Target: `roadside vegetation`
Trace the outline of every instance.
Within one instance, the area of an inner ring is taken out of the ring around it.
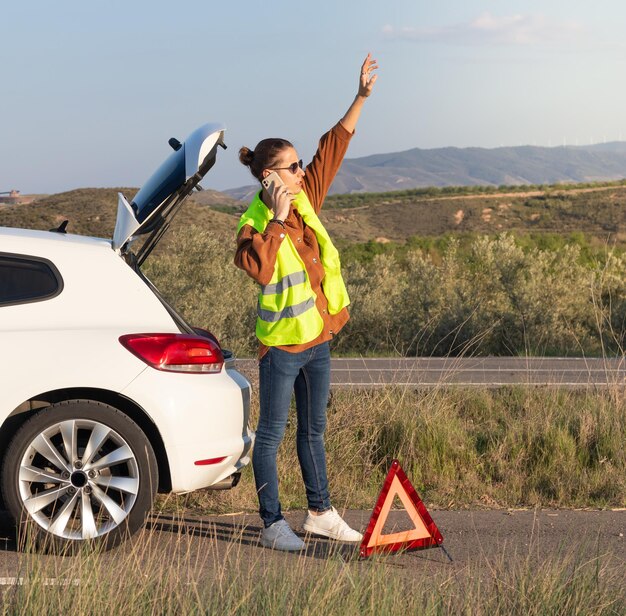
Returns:
[[[626,507],[626,401],[622,384],[617,384],[605,391],[552,389],[524,386],[495,389],[442,387],[434,390],[417,390],[391,387],[364,391],[335,390],[329,410],[326,442],[330,486],[337,507],[372,509],[392,460],[397,458],[428,507],[443,508],[590,507],[595,508]],[[237,489],[218,493],[194,493],[182,498],[186,507],[201,512],[255,511],[258,505],[251,470],[247,468]],[[302,509],[306,507],[295,447],[295,419],[289,425],[278,459],[281,482],[281,501],[286,509]],[[253,414],[259,405],[253,400]],[[257,425],[254,414],[250,425]]]
[[[351,320],[334,342],[334,352],[345,355],[438,356],[499,355],[621,356],[626,343],[626,254],[608,247],[595,248],[578,235],[568,241],[561,236],[541,239],[504,234],[492,237],[478,235],[462,240],[452,237],[431,244],[414,242],[401,250],[362,254],[347,253],[343,269],[351,299]],[[233,250],[224,250],[224,241],[199,228],[188,228],[173,235],[167,248],[147,261],[145,271],[166,296],[194,325],[206,327],[239,356],[255,356],[257,346],[254,331],[257,286],[232,264]]]
[[[343,195],[328,198],[325,221],[340,248],[351,299],[351,320],[334,342],[334,352],[343,355],[440,356],[493,355],[621,356],[626,334],[626,182],[600,184],[529,187],[469,187],[413,190],[373,195]],[[254,331],[256,285],[232,264],[237,213],[224,213],[239,206],[232,199],[221,202],[221,194],[206,190],[185,204],[166,237],[146,264],[145,270],[167,297],[194,325],[206,327],[239,356],[252,356],[257,352]],[[0,224],[49,229],[69,218],[69,232],[109,237],[113,231],[118,189],[81,189],[45,198],[28,205],[0,208]],[[121,189],[130,199],[136,190]],[[357,200],[364,207],[351,207]]]
[[[166,546],[148,529],[114,554],[85,551],[71,558],[44,558],[29,554],[21,555],[20,583],[3,589],[0,615],[25,616],[32,614],[221,614],[225,616],[252,614],[280,615],[324,613],[331,615],[360,614],[392,614],[504,616],[537,616],[547,614],[592,614],[596,616],[615,616],[626,611],[622,572],[604,554],[592,559],[582,558],[573,550],[558,554],[545,554],[535,546],[528,549],[528,556],[510,563],[505,553],[494,563],[479,554],[469,567],[458,568],[452,565],[422,575],[408,574],[397,566],[393,557],[376,557],[363,562],[338,550],[326,554],[324,558],[281,554],[268,562],[266,550],[242,551],[243,536],[230,538],[226,547],[216,545],[225,541],[214,527],[206,529],[202,536],[212,539],[207,550],[197,550],[198,537],[187,533],[182,519]]]
[[[326,207],[333,208],[342,208],[361,207],[367,205],[376,205],[382,200],[408,200],[412,201],[423,198],[436,198],[484,195],[493,195],[501,193],[557,193],[571,191],[579,191],[585,189],[594,189],[618,187],[626,186],[626,180],[607,182],[565,183],[557,184],[524,184],[492,186],[485,185],[463,186],[427,187],[380,193],[357,193],[333,195],[329,196],[326,201]]]

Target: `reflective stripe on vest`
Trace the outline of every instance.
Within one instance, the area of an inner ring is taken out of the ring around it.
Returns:
[[[261,342],[269,346],[300,344],[314,340],[323,330],[323,320],[315,305],[316,296],[311,287],[305,266],[288,234],[278,250],[274,272],[269,283],[261,287],[258,299],[256,333]],[[325,271],[323,291],[328,301],[329,314],[335,314],[348,305],[349,299],[340,271],[340,263],[338,253],[321,222],[315,213],[305,193],[301,190],[293,202],[306,224],[315,232],[320,248],[321,261]],[[262,233],[272,217],[272,212],[261,200],[259,191],[239,221],[238,232],[246,223]]]
[[[315,298],[310,298],[296,305],[285,307],[281,312],[275,312],[268,310],[264,310],[259,304],[257,308],[257,313],[260,319],[269,322],[276,322],[280,319],[287,318],[294,318],[306,312],[315,306]]]
[[[285,289],[295,285],[304,283],[306,280],[306,274],[303,270],[283,277],[280,281],[274,284],[269,284],[261,287],[261,294],[264,295],[280,294]]]

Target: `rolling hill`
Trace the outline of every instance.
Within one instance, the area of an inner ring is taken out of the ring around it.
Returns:
[[[9,206],[0,206],[0,226],[40,229],[45,230],[56,227],[65,220],[69,221],[67,229],[68,233],[98,237],[111,238],[114,230],[117,210],[118,191],[130,198],[137,192],[137,188],[83,188],[47,196],[29,204]],[[209,229],[219,237],[233,238],[236,227],[236,217],[212,208],[221,205],[228,207],[241,204],[229,197],[216,192],[207,190],[193,195],[186,202],[173,222],[172,228],[193,224],[205,229]]]
[[[546,147],[525,146],[492,148],[454,148],[424,149],[416,148],[400,152],[345,159],[343,164],[330,190],[330,194],[369,192],[383,192],[429,186],[467,186],[486,185],[490,186],[536,184],[573,183],[622,179],[626,177],[626,142],[612,142],[588,146]],[[226,191],[233,198],[246,200],[255,187],[246,186]]]
[[[329,197],[321,216],[333,238],[345,244],[373,241],[403,242],[414,236],[435,237],[451,233],[476,233],[493,234],[509,231],[523,233],[583,233],[603,241],[610,239],[626,243],[626,182],[609,185],[560,187],[556,186],[530,190],[502,191],[477,188],[465,189],[465,194],[446,189],[428,191],[412,190],[375,194],[362,194]],[[111,238],[115,222],[118,190],[131,197],[137,189],[103,189],[87,188],[48,196],[30,204],[0,207],[0,225],[41,229],[56,227],[65,219],[69,220],[68,232]],[[193,224],[208,231],[234,247],[236,228],[242,203],[220,193],[206,191],[191,197],[181,210],[174,222],[174,229]]]

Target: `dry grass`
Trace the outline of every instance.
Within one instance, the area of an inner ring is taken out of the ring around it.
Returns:
[[[369,509],[376,498],[392,459],[398,458],[424,501],[437,508],[504,507],[626,507],[626,402],[622,391],[581,391],[520,387],[496,389],[441,389],[417,391],[395,388],[361,391],[335,391],[329,412],[326,439],[331,494],[337,507]],[[228,492],[192,494],[179,499],[188,507],[200,512],[256,511],[257,503],[251,469],[246,469],[239,487]],[[282,505],[285,509],[304,508],[306,504],[295,448],[295,411],[278,456]],[[259,407],[253,400],[253,412]]]
[[[197,537],[180,529],[167,543],[152,530],[144,531],[122,550],[106,554],[86,548],[73,558],[43,557],[28,553],[21,555],[19,584],[4,588],[0,615],[59,614],[257,614],[342,614],[508,615],[575,614],[622,615],[626,606],[622,574],[605,555],[585,561],[576,551],[547,555],[537,560],[532,553],[512,560],[506,551],[494,562],[487,562],[478,554],[463,571],[452,566],[431,571],[424,569],[421,575],[405,575],[398,569],[394,556],[381,556],[364,561],[332,551],[323,558],[313,559],[304,555],[272,555],[266,550],[245,549],[243,537],[233,537],[225,544],[208,529],[200,550]]]

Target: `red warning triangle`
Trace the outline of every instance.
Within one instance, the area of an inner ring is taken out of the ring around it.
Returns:
[[[360,557],[366,557],[375,552],[391,552],[437,546],[443,543],[443,538],[419,496],[405,474],[397,460],[393,460],[374,509],[360,547]],[[382,531],[394,500],[395,496],[399,497],[415,527],[411,530],[383,535]]]

